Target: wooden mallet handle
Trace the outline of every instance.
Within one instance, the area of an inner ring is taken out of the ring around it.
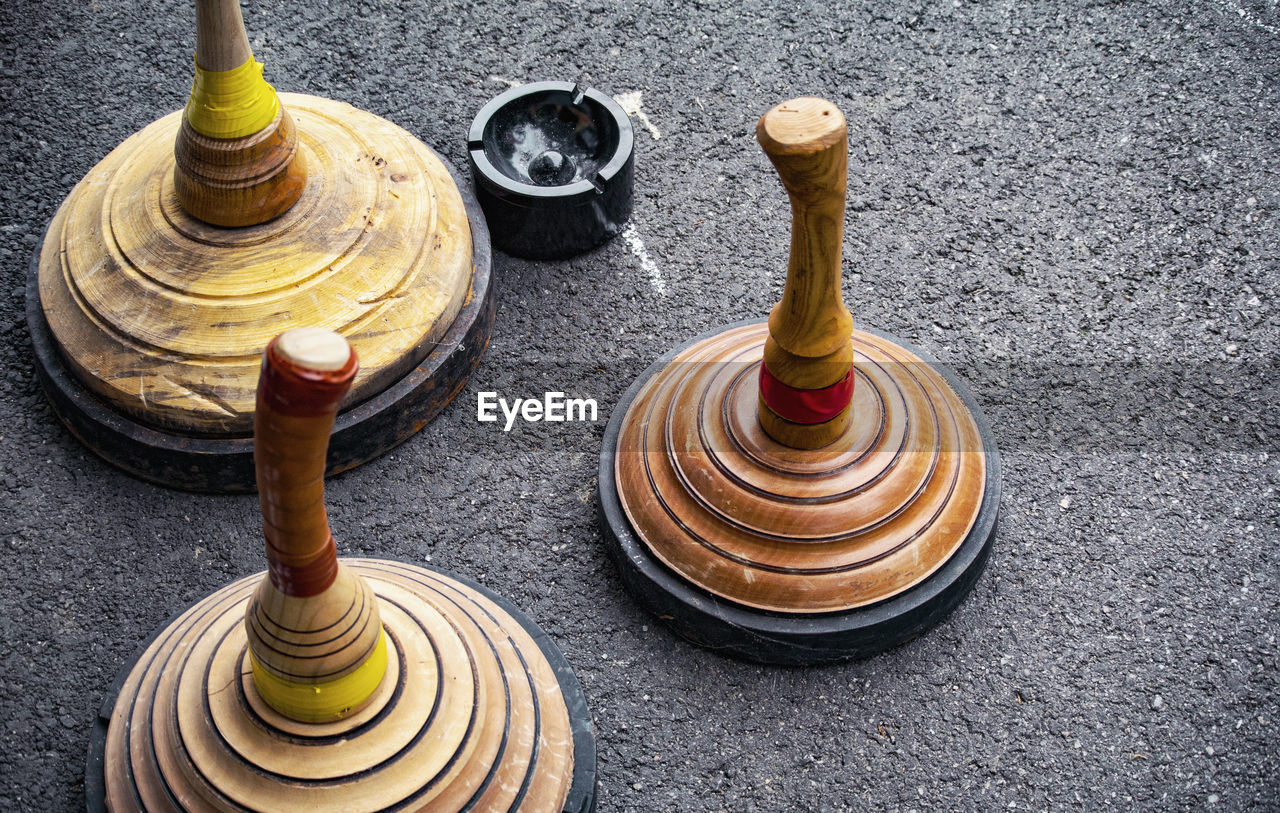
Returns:
[[[301,597],[319,594],[333,582],[337,569],[336,548],[329,528],[324,501],[324,477],[327,447],[338,407],[356,375],[359,361],[346,340],[337,333],[316,328],[298,328],[279,335],[268,347],[264,355],[255,414],[255,462],[271,581],[282,594]]]
[[[322,328],[296,328],[279,335],[265,351],[255,413],[255,459],[269,569],[246,610],[245,622],[254,680],[259,696],[280,713],[305,723],[336,720],[366,705],[385,676],[388,653],[377,600],[366,582],[339,563],[324,504],[324,475],[328,441],[338,408],[358,370],[356,355],[343,336]]]
[[[180,205],[190,216],[220,227],[241,227],[257,225],[278,217],[296,203],[306,187],[306,162],[299,150],[293,121],[254,60],[238,0],[196,0],[196,79],[175,143],[174,187]]]
[[[245,28],[239,0],[195,0],[197,44],[196,49],[196,62],[202,69],[209,71],[224,71],[239,67],[253,55]]]
[[[778,173],[791,201],[793,220],[787,278],[782,299],[771,312],[763,363],[776,381],[795,390],[814,391],[837,387],[844,411],[818,424],[798,423],[769,409],[761,400],[761,424],[778,441],[797,448],[817,448],[837,438],[847,424],[850,393],[840,389],[850,374],[852,316],[841,300],[841,262],[848,156],[846,119],[836,107],[825,100],[807,97],[783,102],[759,119],[756,136]]]

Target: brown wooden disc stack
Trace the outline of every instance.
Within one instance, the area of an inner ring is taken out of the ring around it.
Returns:
[[[320,326],[342,333],[360,353],[364,364],[347,398],[330,454],[330,473],[370,459],[419,429],[459,390],[486,343],[492,318],[488,235],[477,205],[435,153],[397,125],[340,102],[304,95],[274,93],[250,51],[237,0],[197,0],[196,78],[188,106],[144,128],[116,148],[76,185],[49,225],[29,292],[28,313],[45,387],[59,415],[84,442],[110,462],[165,485],[217,491],[253,490],[252,423],[258,351],[271,337],[296,326]]]
[[[792,203],[793,227],[785,292],[766,323],[741,323],[689,342],[652,366],[628,392],[607,429],[599,477],[605,529],[627,585],[650,609],[697,643],[758,660],[801,664],[872,654],[914,636],[943,617],[969,590],[986,560],[999,503],[998,458],[991,435],[972,397],[949,371],[890,336],[856,329],[841,299],[841,251],[847,166],[847,125],[838,108],[818,98],[800,98],[780,104],[761,117],[756,136],[780,175]]]
[[[297,329],[274,341],[264,357],[256,420],[257,464],[269,570],[220,589],[185,612],[156,637],[125,678],[113,704],[107,731],[96,743],[86,783],[90,806],[113,810],[300,811],[588,811],[594,808],[594,745],[589,715],[575,677],[552,642],[513,606],[475,584],[421,567],[376,559],[338,559],[323,504],[325,447],[338,403],[356,376],[356,356],[343,338],[332,331]]]

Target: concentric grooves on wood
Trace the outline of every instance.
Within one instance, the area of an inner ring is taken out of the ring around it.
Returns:
[[[688,347],[645,384],[623,419],[614,472],[622,506],[638,538],[669,568],[710,594],[753,608],[788,613],[837,612],[885,600],[925,580],[957,550],[972,527],[982,503],[986,462],[978,426],[963,401],[933,367],[891,341],[856,329],[853,333],[855,380],[851,424],[835,442],[816,451],[785,448],[764,433],[758,421],[758,373],[768,326],[753,324],[734,328]]]
[[[182,112],[171,114],[133,135],[90,171],[64,202],[49,229],[40,259],[40,295],[47,321],[69,365],[86,386],[129,416],[162,428],[197,434],[249,434],[260,351],[273,336],[295,326],[325,327],[345,335],[361,358],[362,368],[346,403],[355,404],[385,389],[415,367],[449,327],[466,297],[472,273],[472,242],[462,199],[446,167],[431,150],[395,124],[340,102],[296,94],[280,94],[294,120],[309,173],[307,187],[296,204],[281,216],[258,226],[219,229],[190,217],[178,204],[173,181],[173,145]]]
[[[107,739],[105,762],[107,803],[112,810],[477,810],[561,811],[573,780],[574,760],[570,717],[555,673],[535,641],[511,615],[475,589],[425,569],[388,561],[344,559],[343,563],[367,580],[381,601],[382,620],[392,652],[386,677],[369,704],[349,718],[322,724],[298,723],[273,712],[256,694],[246,651],[244,609],[263,575],[247,577],[207,597],[176,620],[149,647],[126,680],[117,699]]]

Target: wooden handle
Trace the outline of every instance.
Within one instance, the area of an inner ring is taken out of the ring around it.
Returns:
[[[265,351],[255,413],[255,459],[269,570],[247,608],[245,621],[254,679],[259,696],[280,713],[305,723],[339,719],[362,707],[371,698],[386,674],[388,652],[376,599],[364,580],[339,563],[324,504],[324,472],[328,441],[338,407],[356,375],[359,361],[344,337],[330,330],[297,327],[278,336]]]
[[[209,71],[224,71],[239,67],[251,57],[252,53],[238,0],[196,0],[196,62],[203,69]]]
[[[274,339],[264,354],[255,415],[255,462],[271,581],[280,592],[293,596],[313,596],[328,587],[336,573],[336,551],[324,504],[324,473],[328,442],[339,404],[354,379],[359,364],[346,339],[330,331],[313,328],[297,328]]]
[[[770,316],[770,332],[774,340],[790,353],[805,357],[828,356],[848,344],[853,321],[841,298],[841,255],[847,174],[847,130],[844,116],[831,103],[815,98],[803,98],[782,103],[762,116],[757,127],[757,138],[775,167],[791,199],[793,219],[790,256],[784,295]]]
[[[180,204],[188,214],[207,223],[224,227],[244,227],[268,222],[294,206],[306,187],[306,169],[291,117],[262,75],[262,66],[254,61],[238,0],[196,0],[197,47],[196,52],[196,79],[175,143],[174,187]]]
[[[817,448],[835,439],[847,424],[850,389],[852,316],[841,300],[841,256],[847,180],[847,122],[839,110],[826,100],[808,97],[783,102],[760,117],[756,137],[776,169],[791,200],[793,220],[787,277],[783,297],[771,312],[764,361],[772,393],[790,392],[796,404],[813,395],[835,416],[816,424],[802,423],[799,417],[768,408],[762,388],[761,423],[772,438],[796,448]],[[832,398],[840,402],[831,408]]]

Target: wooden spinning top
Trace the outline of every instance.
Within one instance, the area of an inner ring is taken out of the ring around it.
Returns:
[[[987,559],[999,503],[999,459],[990,431],[973,398],[953,374],[910,346],[875,331],[855,330],[841,299],[841,253],[847,168],[847,123],[838,109],[821,99],[803,98],[782,103],[761,117],[756,134],[789,194],[794,218],[785,293],[767,321],[740,322],[683,344],[649,368],[625,394],[606,431],[599,478],[605,534],[627,585],[648,608],[694,642],[760,661],[803,664],[870,655],[913,637],[945,616],[971,588]]]
[[[135,474],[166,485],[213,491],[253,490],[252,432],[258,351],[270,338],[295,326],[314,325],[340,332],[356,348],[364,362],[340,413],[327,467],[331,473],[367,461],[409,436],[438,412],[461,387],[486,343],[492,318],[489,240],[478,206],[435,153],[395,124],[340,102],[273,91],[250,49],[237,0],[198,0],[195,79],[188,105],[125,140],[77,184],[51,221],[28,286],[28,317],[44,386],[60,418],[97,454]]]
[[[274,340],[264,357],[255,421],[256,461],[269,569],[219,590],[179,616],[152,641],[122,682],[105,728],[94,733],[86,784],[89,807],[114,810],[257,810],[588,811],[594,808],[595,758],[590,718],[577,680],[552,641],[513,606],[478,585],[422,567],[380,559],[338,559],[323,505],[325,444],[339,403],[357,374],[356,356],[342,336],[327,330],[295,329]]]

